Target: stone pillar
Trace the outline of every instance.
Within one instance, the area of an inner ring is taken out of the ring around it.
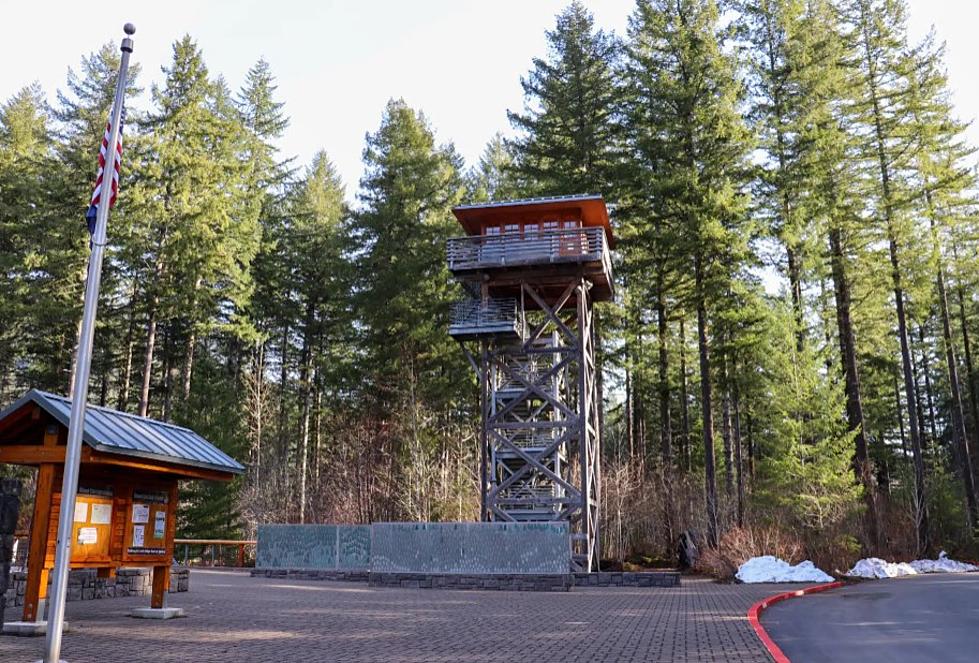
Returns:
[[[0,630],[4,622],[4,613],[6,606],[6,598],[7,590],[10,585],[10,568],[12,561],[15,532],[19,514],[22,483],[19,479],[1,479],[0,484]]]

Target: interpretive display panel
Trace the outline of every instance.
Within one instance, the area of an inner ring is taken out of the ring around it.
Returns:
[[[72,534],[72,561],[77,564],[106,563],[111,562],[111,550],[113,498],[112,490],[80,486],[76,501]]]
[[[168,491],[150,491],[134,490],[127,529],[126,551],[128,556],[159,556],[166,555],[168,550],[167,525],[170,519],[170,501]]]

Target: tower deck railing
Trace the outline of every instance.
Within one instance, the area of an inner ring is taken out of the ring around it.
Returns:
[[[450,313],[450,336],[477,336],[485,334],[496,335],[500,334],[521,335],[523,327],[523,321],[518,308],[517,299],[509,297],[492,297],[484,299],[467,298],[455,303]]]
[[[611,274],[611,263],[604,229],[600,227],[557,229],[532,233],[516,232],[493,235],[475,235],[448,239],[447,252],[449,268],[452,272],[495,267],[528,266],[539,264],[601,262],[605,271]]]

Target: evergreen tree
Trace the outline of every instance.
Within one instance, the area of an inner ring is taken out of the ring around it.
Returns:
[[[524,113],[508,112],[511,124],[521,133],[512,145],[517,159],[513,167],[525,191],[538,195],[561,195],[587,193],[600,193],[615,200],[618,133],[614,116],[618,92],[614,71],[618,45],[613,36],[595,28],[593,17],[580,1],[576,0],[558,16],[555,29],[547,33],[549,52],[546,59],[534,59],[534,69],[521,81],[525,99]]]
[[[951,229],[959,224],[962,212],[970,203],[977,184],[968,160],[975,152],[964,141],[965,125],[954,120],[946,77],[942,68],[943,48],[935,45],[932,37],[908,55],[908,105],[913,124],[916,152],[914,184],[922,216],[928,219],[932,249],[932,257],[950,397],[952,435],[959,475],[963,482],[970,527],[974,532],[979,520],[972,452],[967,435],[956,345],[953,338],[946,273],[944,244]]]
[[[641,0],[630,20],[629,32],[635,58],[643,58],[643,70],[661,72],[649,81],[647,103],[651,105],[647,134],[656,139],[661,215],[675,223],[680,241],[674,250],[682,251],[693,267],[692,308],[696,310],[700,369],[702,426],[704,449],[709,545],[718,545],[717,498],[714,464],[713,379],[710,320],[712,303],[746,261],[746,197],[743,191],[746,156],[751,140],[738,109],[742,93],[736,61],[722,47],[727,37],[720,24],[720,11],[714,2]]]
[[[52,293],[64,291],[66,284],[58,280],[59,272],[50,252],[42,245],[45,236],[34,229],[50,225],[54,188],[59,172],[54,156],[49,114],[40,86],[36,83],[22,89],[0,107],[0,275],[0,300],[8,311],[0,320],[0,368],[4,376],[0,385],[0,397],[19,391],[24,385],[39,384],[55,389],[66,375],[58,370],[67,364],[51,360],[58,354],[62,360],[70,350],[70,340],[64,327],[59,328],[62,336],[44,326],[55,316],[47,301]]]
[[[198,336],[234,324],[251,291],[249,267],[258,247],[257,210],[243,203],[243,169],[238,158],[246,140],[223,81],[210,81],[200,50],[188,36],[174,45],[174,59],[162,88],[154,86],[153,95],[157,110],[148,118],[147,127],[152,133],[139,211],[145,224],[137,231],[149,273],[145,274],[147,321],[140,414],[148,413],[159,323],[164,321],[166,337],[163,349],[163,417],[168,417],[176,380],[181,380],[181,396],[187,397]],[[230,316],[217,314],[229,310]]]
[[[520,186],[516,179],[514,169],[514,157],[501,134],[497,132],[487,144],[475,168],[469,173],[466,200],[472,202],[483,202],[495,200],[513,200],[522,195]]]
[[[391,391],[384,396],[393,396],[402,383],[390,378],[419,370],[414,361],[435,359],[447,346],[444,328],[451,291],[443,251],[443,241],[457,230],[449,210],[460,198],[459,160],[452,147],[437,147],[426,119],[399,100],[388,102],[379,130],[369,136],[364,153],[366,172],[361,184],[362,211],[354,217],[351,239],[359,252],[356,308],[363,321],[367,347],[372,350],[369,365],[380,385],[391,384]]]
[[[114,97],[121,57],[118,47],[110,42],[94,53],[82,58],[79,72],[69,69],[66,87],[58,92],[58,104],[54,112],[58,130],[58,156],[63,165],[57,219],[46,233],[52,238],[52,257],[57,256],[61,278],[70,289],[70,297],[49,303],[59,314],[63,325],[76,335],[81,319],[84,281],[89,251],[88,237],[83,222],[68,222],[82,219],[90,201],[97,168],[97,159]],[[122,130],[123,155],[120,165],[120,203],[114,208],[108,233],[109,240],[104,261],[96,340],[94,344],[92,375],[98,382],[99,405],[106,405],[111,374],[117,368],[120,391],[127,393],[131,375],[137,300],[134,296],[133,256],[128,253],[128,239],[132,233],[132,218],[127,214],[131,183],[141,176],[136,166],[141,139],[138,133],[139,116],[131,102],[143,92],[138,83],[140,68],[136,62],[130,67],[127,79],[125,115]]]
[[[290,228],[283,248],[291,266],[292,290],[303,316],[299,332],[301,339],[299,370],[300,401],[301,405],[299,439],[297,453],[299,522],[306,521],[307,489],[309,469],[311,426],[316,374],[323,370],[324,352],[340,331],[338,318],[343,310],[342,299],[346,296],[345,287],[348,283],[343,254],[343,223],[345,219],[344,191],[338,173],[323,151],[315,155],[305,177],[296,187],[296,192],[290,201]]]
[[[397,413],[400,425],[394,429],[396,452],[407,455],[414,462],[422,462],[432,441],[428,421],[454,402],[457,408],[471,389],[461,387],[460,380],[470,381],[459,352],[445,333],[450,303],[455,295],[444,257],[444,241],[459,231],[450,211],[463,192],[459,158],[451,146],[437,146],[426,119],[400,100],[391,100],[386,107],[379,130],[368,136],[363,158],[366,166],[359,197],[362,207],[351,225],[352,250],[357,251],[354,307],[363,336],[359,341],[363,351],[361,382],[374,393],[360,395],[382,421],[389,421]],[[409,510],[423,496],[407,496]],[[411,489],[422,489],[420,480]]]
[[[906,7],[903,0],[852,0],[842,5],[846,34],[853,46],[854,66],[859,84],[855,97],[857,113],[853,117],[864,126],[864,160],[876,170],[871,189],[871,212],[887,245],[902,370],[912,452],[914,456],[917,512],[916,521],[919,552],[927,551],[931,546],[925,485],[925,466],[921,441],[921,430],[908,327],[907,294],[910,262],[901,250],[914,242],[904,201],[909,199],[905,174],[909,160],[913,154],[906,129],[909,121],[906,90],[903,85],[903,52],[906,47],[905,24]]]

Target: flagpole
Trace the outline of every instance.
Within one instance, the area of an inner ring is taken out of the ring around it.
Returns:
[[[59,663],[60,656],[67,584],[72,543],[71,539],[78,482],[80,459],[88,391],[93,340],[107,230],[107,226],[116,162],[118,158],[117,149],[130,55],[132,51],[132,36],[136,29],[130,22],[123,27],[127,37],[121,41],[121,62],[112,109],[111,128],[104,164],[101,192],[87,273],[83,315],[76,361],[63,478],[55,559],[48,610],[45,663]]]

